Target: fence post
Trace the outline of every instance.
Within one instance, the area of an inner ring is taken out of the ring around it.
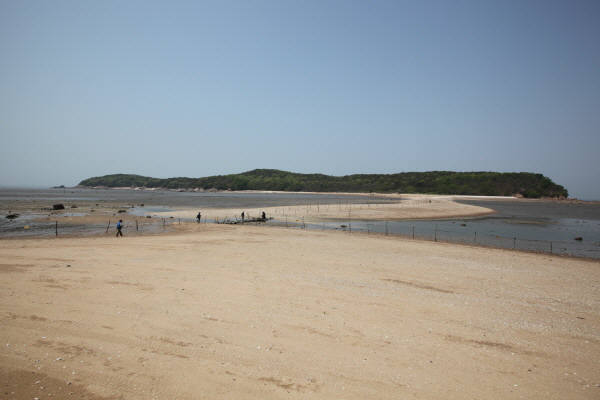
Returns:
[[[136,221],[136,231],[139,231],[138,222],[137,218],[135,221]]]
[[[513,237],[513,249],[516,249],[516,237]]]
[[[352,230],[351,229],[351,210],[349,202],[348,201],[349,212],[348,210],[349,218],[349,232],[351,235]]]
[[[412,238],[414,241],[415,235],[415,227],[413,224],[412,229]]]
[[[388,221],[385,221],[385,234],[387,237],[388,233]]]
[[[106,230],[106,232],[107,234],[109,229],[110,223],[110,219],[109,219]]]
[[[551,240],[550,242],[550,252],[552,255],[553,251],[553,244]]]
[[[474,235],[474,243],[477,243],[477,233],[475,230]]]
[[[58,236],[58,223],[59,222],[55,221],[55,235]]]
[[[434,241],[437,242],[437,223],[435,226]]]

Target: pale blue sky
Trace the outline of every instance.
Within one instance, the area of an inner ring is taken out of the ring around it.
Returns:
[[[241,172],[256,168],[274,168],[298,172],[320,172],[333,175],[438,170],[478,171],[482,170],[539,172],[566,186],[574,197],[600,199],[600,1],[250,1],[181,2],[125,1],[0,1],[0,185],[74,185],[84,178],[112,173],[133,173],[157,177],[189,176],[194,177]]]

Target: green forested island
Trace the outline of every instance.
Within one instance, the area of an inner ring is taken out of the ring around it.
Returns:
[[[78,186],[91,187],[139,187],[177,189],[256,190],[322,192],[359,192],[445,194],[476,195],[492,195],[505,196],[518,195],[529,198],[552,197],[568,197],[568,191],[544,175],[526,172],[512,173],[484,172],[454,172],[448,171],[410,172],[391,174],[358,174],[342,176],[330,176],[322,174],[303,174],[271,169],[258,169],[242,173],[196,178],[179,177],[162,179],[129,174],[116,174],[86,179],[80,182]]]

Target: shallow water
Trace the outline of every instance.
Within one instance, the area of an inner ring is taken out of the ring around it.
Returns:
[[[528,202],[505,200],[507,201],[460,201],[464,203],[495,209],[496,213],[485,217],[432,220],[377,221],[353,220],[305,224],[300,220],[287,221],[287,225],[312,229],[338,229],[347,231],[399,235],[411,238],[472,244],[504,248],[544,252],[600,259],[600,204],[581,204],[546,202]],[[286,225],[286,221],[279,220],[279,224]]]
[[[317,202],[323,204],[352,203],[365,202],[366,196],[331,194],[275,193],[208,192],[190,192],[134,190],[104,189],[89,189],[75,188],[73,189],[0,189],[0,205],[12,201],[24,201],[47,202],[48,208],[57,203],[63,203],[67,206],[79,201],[90,202],[103,202],[120,203],[124,206],[138,205],[174,208],[181,207],[244,208],[313,204]],[[386,202],[390,199],[367,197],[372,201]]]
[[[110,235],[115,235],[115,218],[107,230],[107,223],[88,223],[84,224],[70,223],[61,223],[59,218],[57,221],[38,221],[37,218],[45,217],[45,215],[30,214],[21,216],[17,220],[9,221],[0,218],[0,238],[50,237],[61,236],[90,236],[103,234]],[[144,219],[139,222],[137,227],[133,222],[126,223],[123,232],[127,235],[133,235],[145,233],[156,233],[169,228],[167,226],[175,222],[169,220],[168,224],[164,226],[161,220],[149,221]]]
[[[328,222],[316,224],[309,224],[307,228],[318,229],[341,229],[347,231],[399,235],[411,238],[481,245],[511,249],[527,250],[594,258],[600,258],[600,223],[593,224],[573,219],[559,219],[554,224],[538,225],[515,225],[507,224],[499,220],[486,219],[482,220],[471,219],[469,220],[424,220],[402,221],[356,221]],[[576,237],[582,237],[581,241],[574,240]],[[300,227],[301,222],[294,225]]]

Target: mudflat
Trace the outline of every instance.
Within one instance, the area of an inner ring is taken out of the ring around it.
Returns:
[[[0,240],[0,380],[2,399],[86,398],[91,399],[401,399],[598,399],[600,393],[600,263],[556,256],[329,231],[308,231],[271,227],[183,224],[173,233],[151,236]]]

